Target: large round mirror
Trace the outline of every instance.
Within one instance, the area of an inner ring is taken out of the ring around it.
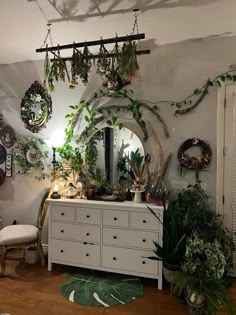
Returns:
[[[24,123],[25,123],[25,127],[34,133],[38,133],[41,128],[45,127],[46,122],[48,121],[51,116],[52,110],[52,101],[50,96],[48,95],[46,90],[40,85],[38,81],[35,81],[31,86],[26,92],[24,97],[21,103],[21,117]]]
[[[126,128],[122,128],[120,131],[118,127],[109,128],[111,127],[106,127],[96,132],[90,140],[88,141],[85,152],[85,159],[90,175],[93,177],[105,179],[110,185],[120,184],[129,187],[134,179],[134,175],[127,161],[127,158],[132,161],[138,166],[140,166],[144,158],[145,154],[142,143],[135,133]]]

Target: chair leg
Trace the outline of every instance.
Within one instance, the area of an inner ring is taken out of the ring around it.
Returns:
[[[37,244],[37,248],[40,258],[41,262],[41,266],[45,266],[45,259],[43,249],[41,243],[39,243]]]
[[[3,277],[4,276],[5,268],[5,261],[7,256],[8,250],[7,252],[7,248],[3,247],[1,249],[0,264],[0,277]]]

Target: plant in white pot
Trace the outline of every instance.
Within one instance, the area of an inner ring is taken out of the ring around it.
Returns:
[[[178,208],[176,208],[171,201],[166,208],[166,202],[163,199],[164,211],[164,217],[163,222],[160,223],[163,225],[163,246],[160,246],[158,243],[154,242],[155,248],[154,252],[155,256],[148,257],[149,259],[156,260],[161,260],[163,263],[163,273],[166,280],[168,282],[171,284],[171,291],[174,280],[174,276],[175,272],[179,270],[182,263],[185,252],[185,244],[186,236],[183,225],[181,216],[179,216]],[[147,205],[148,208],[155,217],[160,221],[160,219],[156,213]]]
[[[195,232],[192,237],[188,238],[186,244],[186,250],[184,260],[181,267],[182,271],[175,273],[174,278],[174,292],[180,293],[184,291],[189,308],[190,314],[196,315],[215,315],[218,309],[219,309],[223,306],[227,312],[227,314],[234,314],[233,306],[223,280],[222,279],[226,265],[226,260],[220,243],[216,240],[213,242],[208,242],[202,239]]]

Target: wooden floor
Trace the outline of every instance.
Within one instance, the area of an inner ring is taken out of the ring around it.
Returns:
[[[188,315],[187,305],[179,304],[174,296],[170,296],[168,286],[161,291],[156,288],[157,284],[156,280],[144,279],[144,297],[138,299],[126,305],[110,307],[90,307],[72,303],[63,297],[60,292],[60,285],[66,281],[62,273],[66,272],[72,274],[76,273],[77,268],[59,265],[54,265],[53,272],[48,272],[46,267],[41,267],[39,264],[35,265],[30,265],[26,264],[23,258],[23,251],[19,252],[12,251],[9,254],[6,266],[6,276],[0,279],[0,313],[8,313],[12,315],[48,315],[68,315],[72,314],[81,315],[137,315],[141,314],[150,315]],[[230,291],[233,300],[236,306],[236,280]],[[219,314],[225,314],[220,311]]]

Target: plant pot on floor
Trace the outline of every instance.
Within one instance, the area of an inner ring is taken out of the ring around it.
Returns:
[[[39,262],[40,258],[39,254],[36,247],[30,247],[26,249],[25,250],[25,254],[24,256],[26,263],[31,264],[35,264]]]
[[[189,313],[192,315],[203,315],[204,313],[204,297],[199,293],[193,290],[191,290],[188,288],[187,287],[186,294],[186,300],[189,307]]]
[[[170,293],[172,293],[174,283],[174,279],[176,272],[180,271],[179,270],[179,266],[175,265],[171,265],[171,264],[164,263],[163,266],[163,273],[165,280],[169,283],[170,283],[171,286]]]

